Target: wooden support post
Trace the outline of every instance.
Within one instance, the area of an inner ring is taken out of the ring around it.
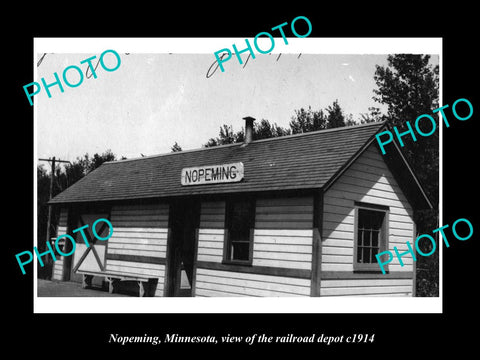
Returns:
[[[320,296],[321,281],[321,277],[322,271],[321,272],[322,254],[322,242],[323,210],[323,194],[322,190],[317,190],[314,194],[313,225],[312,252],[312,262],[311,285],[311,291],[310,296],[315,297]]]
[[[114,293],[116,284],[118,280],[114,278],[110,277],[107,277],[107,281],[109,282],[109,293],[112,294]]]
[[[53,196],[53,188],[55,173],[55,164],[56,160],[55,157],[52,157],[51,172],[50,184],[49,191],[49,200],[51,200]],[[50,231],[51,225],[52,209],[52,205],[48,205],[48,210],[47,227],[46,238],[46,242],[50,242]]]
[[[174,261],[175,257],[174,250],[175,252],[174,245],[173,232],[171,227],[168,228],[167,239],[166,261],[165,265],[164,288],[164,297],[169,297],[174,296]],[[173,221],[172,211],[170,206],[169,221]]]
[[[195,297],[196,293],[196,287],[197,267],[198,250],[199,232],[199,227],[197,226],[195,230],[194,250],[193,261],[192,279],[191,286],[191,297]]]
[[[90,288],[92,283],[93,275],[83,274],[82,279],[82,287],[83,289]]]

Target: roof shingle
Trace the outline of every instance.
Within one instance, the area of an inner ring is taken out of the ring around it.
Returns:
[[[289,136],[254,141],[245,146],[241,143],[165,154],[161,155],[105,163],[52,199],[49,203],[54,204],[66,203],[133,199],[201,194],[210,194],[293,189],[320,188],[348,162],[383,126],[384,122],[324,130]],[[244,165],[244,179],[239,183],[207,184],[195,186],[182,186],[180,181],[182,168],[198,166],[216,165],[240,162]]]

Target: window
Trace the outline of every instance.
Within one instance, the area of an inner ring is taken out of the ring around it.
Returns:
[[[227,202],[227,230],[228,232],[226,240],[225,261],[233,263],[251,263],[252,253],[253,249],[251,231],[254,225],[255,202],[251,199],[246,198],[244,199],[234,199]]]
[[[388,238],[388,207],[384,207],[364,204],[360,205],[357,204],[355,214],[356,218],[355,239],[354,264],[354,270],[375,270],[380,271],[377,259],[375,255],[383,251],[387,248]]]

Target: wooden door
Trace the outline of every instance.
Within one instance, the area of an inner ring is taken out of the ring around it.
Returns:
[[[108,219],[108,214],[104,213],[90,213],[78,215],[77,227],[73,230],[81,228],[87,225],[89,226],[73,234],[76,244],[76,249],[73,255],[71,266],[71,281],[82,282],[82,275],[77,273],[79,270],[95,272],[101,272],[105,271],[106,265],[106,253],[108,241],[99,241],[94,235],[92,228],[94,222],[101,218]],[[109,233],[110,229],[105,222],[99,222],[96,226],[96,232],[99,237],[107,237]],[[101,285],[103,280],[102,278],[94,280],[93,285]],[[86,245],[85,238],[89,245]]]
[[[180,297],[191,296],[192,292],[193,265],[195,260],[194,257],[195,236],[198,225],[199,217],[199,203],[192,200],[181,200],[172,205],[171,218],[171,238],[169,242],[170,249],[168,262],[169,266],[168,273],[168,296],[175,296]]]

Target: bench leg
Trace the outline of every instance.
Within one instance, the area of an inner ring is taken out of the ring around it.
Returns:
[[[139,297],[144,297],[145,293],[145,289],[142,281],[138,281],[139,289]]]
[[[82,279],[82,288],[85,289],[91,287],[93,276],[91,275],[83,274]]]
[[[115,287],[116,284],[118,280],[114,278],[107,278],[107,280],[109,283],[109,292],[110,294],[114,293]]]

